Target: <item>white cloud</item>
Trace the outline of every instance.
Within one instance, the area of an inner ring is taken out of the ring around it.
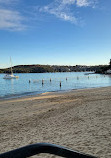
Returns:
[[[56,17],[65,21],[72,22],[70,23],[76,24],[81,23],[80,17],[77,17],[76,10],[77,7],[78,9],[78,10],[82,7],[92,7],[93,9],[95,2],[98,0],[53,0],[52,3],[49,4],[45,6],[41,7],[37,7],[37,11],[38,10],[41,12],[47,13],[52,15]],[[26,29],[26,25],[24,25],[24,22],[29,22],[29,18],[31,20],[33,20],[32,15],[34,12],[27,10],[27,5],[26,7],[23,11],[22,9],[17,10],[19,11],[15,10],[16,6],[20,0],[0,0],[0,29],[11,30],[17,31]],[[29,15],[28,19],[27,21],[27,17]]]
[[[77,1],[75,0],[62,0],[62,3],[65,4],[73,4]]]
[[[69,9],[66,4],[66,1],[62,2],[64,1],[55,1],[55,3],[52,3],[39,9],[40,12],[45,12],[56,16],[56,17],[66,21],[69,21],[73,23],[77,23],[77,21],[75,17],[69,10]]]
[[[19,0],[0,0],[0,29],[3,30],[19,31],[23,30],[27,27],[23,24],[24,18],[20,13],[19,11],[16,11],[11,8],[14,8],[18,1]]]
[[[23,18],[20,14],[19,12],[6,9],[0,9],[0,29],[9,30],[16,31],[20,31],[25,29],[25,26],[22,24]]]
[[[99,0],[76,0],[76,5],[79,7],[89,7],[94,8],[96,5],[98,1]]]
[[[79,7],[89,7],[87,6],[93,7],[93,6],[96,2],[98,0],[62,0],[62,2],[60,3],[67,5],[72,5],[72,4]]]
[[[0,0],[0,5],[7,5],[17,2],[19,0]]]
[[[76,3],[77,6],[81,7],[85,7],[90,6],[90,2],[92,1],[86,0],[77,0]]]
[[[97,0],[56,0],[50,4],[39,9],[40,12],[45,12],[56,16],[56,17],[66,21],[68,21],[72,23],[77,24],[78,22],[78,17],[77,19],[76,14],[74,14],[74,10],[71,10],[70,7],[74,8],[75,10],[75,7],[80,7],[78,8],[85,7],[91,7],[93,8]]]

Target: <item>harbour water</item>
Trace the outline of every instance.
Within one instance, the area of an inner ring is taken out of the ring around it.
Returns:
[[[47,92],[60,91],[67,91],[72,90],[89,88],[104,87],[111,86],[111,75],[89,74],[86,74],[86,72],[64,72],[60,73],[28,73],[14,74],[19,76],[19,78],[17,79],[3,79],[4,75],[5,74],[0,74],[0,99],[9,98],[14,98],[23,96],[39,94]],[[61,88],[60,85],[60,81],[61,83]],[[30,79],[30,83],[29,81]]]

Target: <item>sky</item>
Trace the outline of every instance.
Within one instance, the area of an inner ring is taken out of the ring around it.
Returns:
[[[111,0],[0,0],[0,68],[5,68],[10,66],[10,57],[11,57],[13,65],[42,64],[47,65],[101,65],[108,64],[111,57]]]

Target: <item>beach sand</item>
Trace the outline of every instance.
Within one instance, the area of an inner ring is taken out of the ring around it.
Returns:
[[[46,142],[64,146],[74,150],[89,154],[96,156],[100,158],[111,158],[111,87],[107,87],[103,88],[99,88],[79,90],[74,90],[70,92],[60,93],[54,92],[56,93],[48,93],[35,96],[28,97],[15,99],[5,100],[0,100],[0,151],[1,153],[30,144],[42,142]],[[55,158],[55,156],[42,155],[37,157],[45,157]]]

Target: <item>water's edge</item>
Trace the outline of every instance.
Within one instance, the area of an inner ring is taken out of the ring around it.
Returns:
[[[56,94],[59,93],[57,94],[63,93],[61,94],[69,92],[74,92],[75,91],[76,92],[78,90],[89,90],[87,89],[91,90],[89,89],[95,89],[104,88],[111,87],[111,86],[107,86],[105,87],[93,87],[87,88],[89,87],[84,88],[72,89],[66,90],[52,91],[48,91],[39,93],[33,92],[29,93],[31,92],[27,93],[29,92],[22,94],[12,95],[1,97],[0,96],[0,101],[7,100],[17,99],[22,98],[28,98],[38,96],[44,94],[46,94],[49,93],[47,94],[51,93],[49,94],[56,93]]]
[[[98,88],[103,87],[107,87],[111,86],[111,74],[110,76],[106,75],[95,74],[89,73],[86,76],[85,72],[73,72],[67,73],[63,72],[65,73],[51,73],[29,74],[16,74],[19,75],[19,79],[5,80],[3,78],[3,74],[0,74],[0,100],[17,98],[26,97],[42,94],[48,92],[55,92],[59,93],[64,92],[81,89]]]

